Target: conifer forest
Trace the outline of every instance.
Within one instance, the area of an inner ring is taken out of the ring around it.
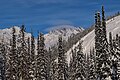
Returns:
[[[7,42],[6,44],[4,38],[1,38],[0,45],[0,80],[120,80],[120,35],[115,33],[115,37],[112,32],[109,32],[109,35],[107,35],[106,21],[112,19],[114,20],[114,16],[115,17],[120,15],[120,13],[117,13],[116,15],[106,18],[105,13],[104,6],[102,6],[101,10],[95,12],[95,15],[89,15],[91,16],[95,16],[93,17],[94,21],[94,24],[91,29],[93,29],[92,30],[84,32],[84,30],[82,35],[74,35],[71,37],[66,41],[64,41],[63,36],[59,34],[56,45],[53,47],[46,48],[45,40],[44,35],[43,33],[39,32],[37,38],[32,34],[35,33],[31,31],[31,35],[28,37],[26,37],[26,32],[25,27],[26,26],[22,25],[18,34],[15,32],[17,31],[15,27],[12,27],[12,34],[10,38]],[[83,48],[83,42],[85,41],[80,38],[86,35],[91,31],[94,31],[95,37],[94,35],[94,40],[95,40],[94,44],[90,43],[95,46],[90,48],[87,53],[84,53]],[[71,52],[70,61],[68,62],[66,53],[69,49]],[[74,47],[76,48],[70,48],[77,43],[78,41],[78,46]]]

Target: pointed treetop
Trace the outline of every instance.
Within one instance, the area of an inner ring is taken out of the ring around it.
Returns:
[[[23,24],[22,27],[25,27]]]
[[[40,39],[43,38],[44,38],[44,34],[40,32],[39,35]]]
[[[14,34],[16,32],[15,29],[15,27],[12,28]]]
[[[40,38],[39,37],[40,41],[43,41],[44,43],[45,37],[44,39],[44,34],[40,32],[39,36]]]
[[[38,31],[37,41],[39,41],[39,33]]]
[[[100,16],[100,12],[98,10],[97,15],[98,16]]]
[[[21,29],[25,30],[25,26],[23,25],[22,24]]]
[[[102,4],[102,11],[104,11],[104,6]]]
[[[105,15],[104,6],[102,6],[102,20],[105,21]]]
[[[95,18],[97,18],[97,11],[95,14]]]

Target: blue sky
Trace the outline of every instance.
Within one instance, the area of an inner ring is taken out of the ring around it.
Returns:
[[[120,11],[120,0],[0,0],[0,29],[1,29],[16,25],[20,26],[20,25],[24,24],[26,27],[27,32],[30,32],[30,28],[31,26],[36,35],[37,31],[39,31],[44,33],[48,32],[48,28],[49,29],[55,25],[68,24],[78,26],[83,26],[81,27],[86,28],[88,27],[94,23],[94,15],[95,11],[100,10],[102,5],[104,5],[107,17],[109,15],[111,15],[115,13],[115,12]]]

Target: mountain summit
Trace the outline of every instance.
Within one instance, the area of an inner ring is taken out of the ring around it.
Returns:
[[[70,37],[72,35],[79,33],[81,33],[84,29],[80,27],[77,27],[69,25],[61,25],[53,27],[53,29],[47,34],[45,34],[45,41],[46,47],[49,47],[55,45],[56,42],[57,44],[58,38],[59,35],[63,36],[63,40],[67,40],[69,36]]]

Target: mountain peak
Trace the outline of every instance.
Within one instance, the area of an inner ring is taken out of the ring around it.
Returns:
[[[75,31],[80,32],[84,30],[84,29],[80,27],[76,27],[71,25],[60,25],[52,27],[49,33],[52,34],[63,34],[70,31]]]
[[[56,44],[58,40],[58,36],[61,35],[63,36],[63,40],[66,40],[67,42],[68,38],[69,37],[74,34],[81,33],[84,29],[80,27],[77,27],[69,25],[60,25],[58,26],[52,27],[50,32],[49,33],[45,35],[45,40],[46,38],[45,43],[47,48],[48,47],[52,46]]]

